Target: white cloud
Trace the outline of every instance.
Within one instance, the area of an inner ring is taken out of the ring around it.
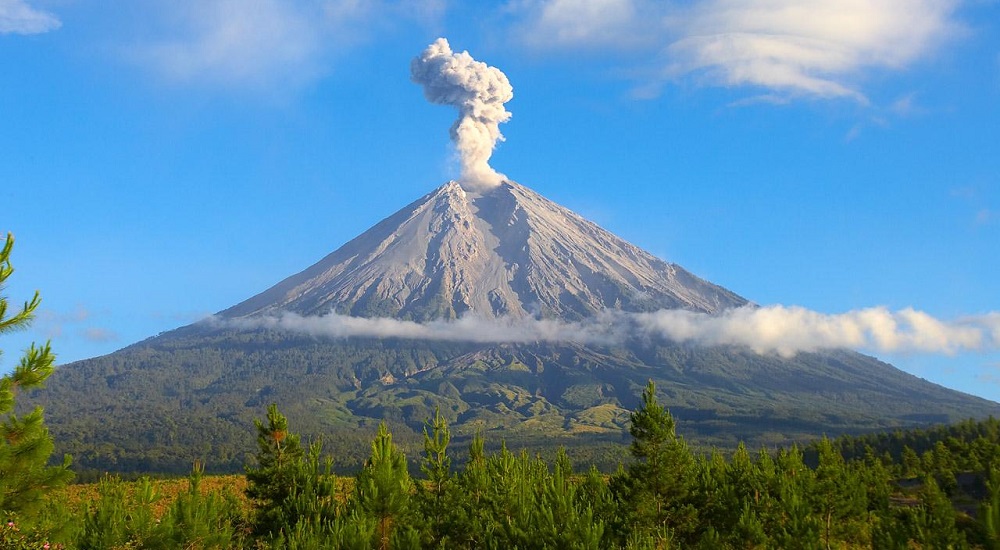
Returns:
[[[926,113],[926,109],[919,104],[917,100],[917,95],[914,91],[895,100],[889,107],[889,111],[895,115],[903,118],[907,118],[922,115]]]
[[[655,20],[643,18],[641,14],[647,12],[647,6],[637,0],[542,0],[522,3],[511,7],[513,12],[526,12],[532,14],[529,23],[519,29],[520,39],[532,47],[542,48],[559,47],[575,48],[582,47],[597,49],[611,48],[618,49],[628,45],[634,46],[648,41],[651,33],[655,28]],[[643,28],[645,32],[634,32],[639,28]],[[654,26],[645,29],[646,23]]]
[[[66,325],[72,325],[84,323],[91,318],[91,312],[82,305],[77,305],[73,311],[66,311],[60,312],[48,309],[44,309],[36,312],[32,330],[37,333],[44,334],[46,338],[50,339],[62,336]]]
[[[35,34],[44,33],[59,28],[62,24],[55,16],[47,12],[33,8],[23,0],[0,0],[0,34]]]
[[[467,317],[458,320],[421,323],[384,318],[364,318],[336,315],[307,317],[286,313],[279,316],[230,320],[211,318],[208,322],[239,328],[265,328],[328,337],[374,337],[455,341],[524,343],[561,341],[600,344],[619,343],[631,338],[661,337],[675,342],[705,345],[732,345],[748,347],[760,353],[774,353],[784,356],[825,349],[844,348],[887,353],[949,353],[1000,350],[1000,312],[951,321],[943,321],[915,309],[893,311],[880,307],[856,310],[840,314],[824,314],[799,307],[769,306],[737,308],[716,316],[680,310],[662,310],[650,313],[609,312],[582,322],[565,322],[557,320],[519,319],[490,320]]]
[[[590,343],[610,343],[621,339],[619,318],[610,315],[596,318],[588,322],[570,323],[557,320],[519,319],[485,319],[466,317],[457,320],[422,323],[385,318],[362,318],[335,314],[304,317],[289,312],[276,316],[228,320],[213,316],[207,322],[239,328],[263,328],[289,331],[311,335],[342,338],[359,336],[370,337],[479,342],[519,342],[570,341]]]
[[[118,335],[110,329],[90,325],[94,319],[94,313],[81,304],[71,311],[56,311],[48,309],[41,310],[36,313],[31,331],[47,339],[61,339],[73,336],[82,337],[86,341],[103,343],[117,340]],[[99,314],[95,317],[101,317],[106,315]]]
[[[167,80],[179,83],[206,81],[258,86],[275,79],[292,78],[310,78],[319,70],[317,58],[321,50],[321,37],[314,21],[321,16],[317,6],[306,7],[297,3],[278,0],[263,0],[250,3],[237,0],[207,0],[200,2],[171,4],[171,35],[136,48],[138,60],[148,63]]]
[[[951,196],[961,200],[970,208],[974,211],[972,218],[973,224],[977,226],[986,226],[992,224],[1000,219],[1000,211],[992,207],[989,187],[976,185],[953,188],[951,191]]]
[[[175,2],[161,0],[152,16],[159,24],[152,30],[154,38],[129,45],[128,56],[138,63],[147,66],[167,81],[179,84],[202,84],[257,88],[292,88],[311,81],[325,74],[331,59],[362,40],[387,19],[410,19],[429,24],[443,12],[442,0],[425,0],[409,2],[348,0],[203,0],[196,2]]]
[[[583,48],[598,43],[607,48],[622,48],[640,43],[651,44],[649,54],[636,63],[654,73],[653,81],[687,79],[706,85],[756,87],[794,97],[825,98],[847,98],[863,103],[869,101],[858,86],[867,70],[901,70],[934,50],[941,42],[955,35],[958,25],[951,19],[958,0],[706,0],[685,5],[667,2],[654,4],[639,0],[602,0],[598,5],[614,7],[599,11],[589,0],[546,0],[519,6],[517,13],[525,18],[519,32],[527,46],[538,49]]]
[[[109,329],[100,327],[88,327],[81,332],[84,339],[91,342],[102,343],[112,342],[118,340],[118,335],[113,331]]]

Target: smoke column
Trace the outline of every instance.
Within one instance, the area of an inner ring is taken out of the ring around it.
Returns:
[[[459,155],[461,166],[460,184],[468,191],[481,191],[498,186],[505,177],[489,167],[489,161],[497,140],[504,140],[498,125],[510,119],[511,113],[504,108],[504,103],[513,99],[513,89],[504,73],[472,58],[468,52],[453,53],[446,38],[439,38],[411,62],[411,80],[422,85],[426,99],[433,103],[455,106],[459,112],[459,117],[450,129],[450,134]]]

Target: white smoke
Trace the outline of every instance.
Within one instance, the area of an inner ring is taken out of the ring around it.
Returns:
[[[468,52],[453,53],[446,38],[439,38],[425,49],[419,57],[414,58],[411,64],[411,80],[423,86],[425,97],[433,103],[456,106],[459,116],[449,131],[459,156],[461,167],[460,182],[465,190],[480,191],[498,186],[505,177],[489,167],[489,160],[497,141],[504,140],[498,125],[510,119],[511,113],[504,108],[504,103],[513,99],[513,90],[506,76],[500,70],[473,59]]]
[[[321,337],[371,337],[490,343],[570,342],[607,345],[622,343],[629,339],[657,337],[680,343],[745,346],[761,354],[777,354],[787,357],[803,352],[840,348],[887,353],[933,353],[952,354],[971,351],[1000,351],[1000,311],[951,321],[939,320],[926,313],[909,308],[893,312],[883,307],[862,309],[839,314],[825,314],[798,307],[779,306],[745,307],[728,310],[719,316],[680,310],[664,310],[648,313],[607,312],[581,322],[523,318],[485,319],[469,316],[457,320],[422,323],[385,318],[362,318],[334,314],[304,317],[288,312],[276,316],[233,319],[212,318],[210,322],[222,326],[244,329],[262,328],[287,331]]]

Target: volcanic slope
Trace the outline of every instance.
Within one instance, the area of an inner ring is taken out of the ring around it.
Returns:
[[[543,450],[565,444],[579,460],[613,462],[619,456],[599,454],[627,440],[628,415],[647,380],[655,380],[666,405],[678,416],[680,432],[696,444],[730,447],[741,439],[753,444],[781,444],[823,435],[920,425],[1000,413],[1000,405],[928,383],[872,358],[850,351],[803,353],[790,358],[758,354],[744,348],[687,346],[646,338],[594,345],[569,342],[503,343],[450,342],[367,337],[329,338],[265,329],[255,321],[289,312],[302,316],[339,315],[425,321],[460,317],[583,320],[607,310],[638,312],[677,308],[712,314],[749,303],[744,298],[651,255],[519,184],[507,182],[488,192],[473,195],[452,181],[397,212],[306,270],[204,322],[177,329],[104,356],[63,366],[31,401],[43,405],[59,452],[71,452],[80,467],[126,471],[185,471],[198,459],[214,470],[237,470],[253,451],[252,418],[263,416],[267,404],[275,402],[306,436],[321,436],[340,463],[356,463],[364,456],[376,422],[386,419],[411,456],[419,455],[419,432],[437,406],[450,421],[458,442],[479,430],[491,441]]]
[[[677,265],[666,263],[522,185],[508,182],[483,194],[469,193],[453,180],[389,217],[311,267],[221,314],[224,318],[289,311],[303,315],[321,315],[331,312],[365,317],[380,316],[419,321],[456,318],[467,313],[489,318],[536,316],[576,320],[607,309],[638,311],[680,308],[709,313],[746,304],[746,300],[725,289],[698,278]]]

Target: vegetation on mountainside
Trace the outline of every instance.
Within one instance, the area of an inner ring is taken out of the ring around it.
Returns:
[[[330,475],[318,442],[304,447],[283,416],[273,405],[256,427],[259,446],[256,459],[248,466],[245,480],[230,476],[208,488],[197,467],[184,488],[179,482],[140,481],[127,483],[108,477],[96,485],[60,490],[54,500],[70,501],[69,508],[40,508],[29,524],[70,526],[60,531],[21,527],[20,523],[0,529],[0,548],[37,548],[43,542],[68,548],[515,548],[999,548],[1000,538],[1000,439],[977,435],[969,439],[951,438],[949,452],[981,461],[980,469],[965,471],[944,460],[936,443],[922,454],[903,446],[903,457],[917,454],[918,460],[904,463],[870,446],[863,457],[846,459],[839,449],[853,447],[860,438],[823,439],[805,449],[751,452],[741,445],[731,456],[695,454],[674,430],[674,418],[660,403],[652,382],[644,390],[641,405],[630,415],[632,440],[630,461],[610,477],[591,469],[577,472],[563,452],[550,461],[509,450],[487,451],[482,438],[474,437],[462,457],[464,465],[453,469],[449,426],[439,414],[427,420],[420,476],[413,478],[386,425],[379,426],[365,464],[352,481]],[[962,424],[956,434],[990,434],[996,419]],[[925,440],[937,429],[888,434],[884,441]],[[17,540],[35,541],[38,545],[3,546]],[[66,498],[86,490],[87,498]]]
[[[775,447],[812,440],[824,434],[862,433],[1000,415],[998,405],[929,384],[873,359],[851,352],[805,353],[791,359],[759,355],[740,348],[693,348],[660,344],[600,348],[570,344],[498,345],[395,340],[317,339],[274,332],[212,331],[196,325],[143,342],[115,353],[62,367],[33,399],[43,404],[59,453],[71,453],[83,476],[92,471],[184,474],[195,460],[203,462],[211,473],[238,472],[255,451],[254,437],[245,428],[270,403],[276,403],[306,438],[323,438],[338,472],[354,471],[367,457],[368,435],[384,420],[394,434],[394,442],[411,457],[420,451],[422,422],[439,409],[451,427],[455,444],[466,445],[478,431],[494,446],[503,438],[510,446],[551,458],[561,445],[576,465],[594,464],[610,472],[627,453],[629,416],[649,378],[661,388],[663,401],[677,417],[678,429],[695,448],[734,450],[741,440],[749,445]]]

